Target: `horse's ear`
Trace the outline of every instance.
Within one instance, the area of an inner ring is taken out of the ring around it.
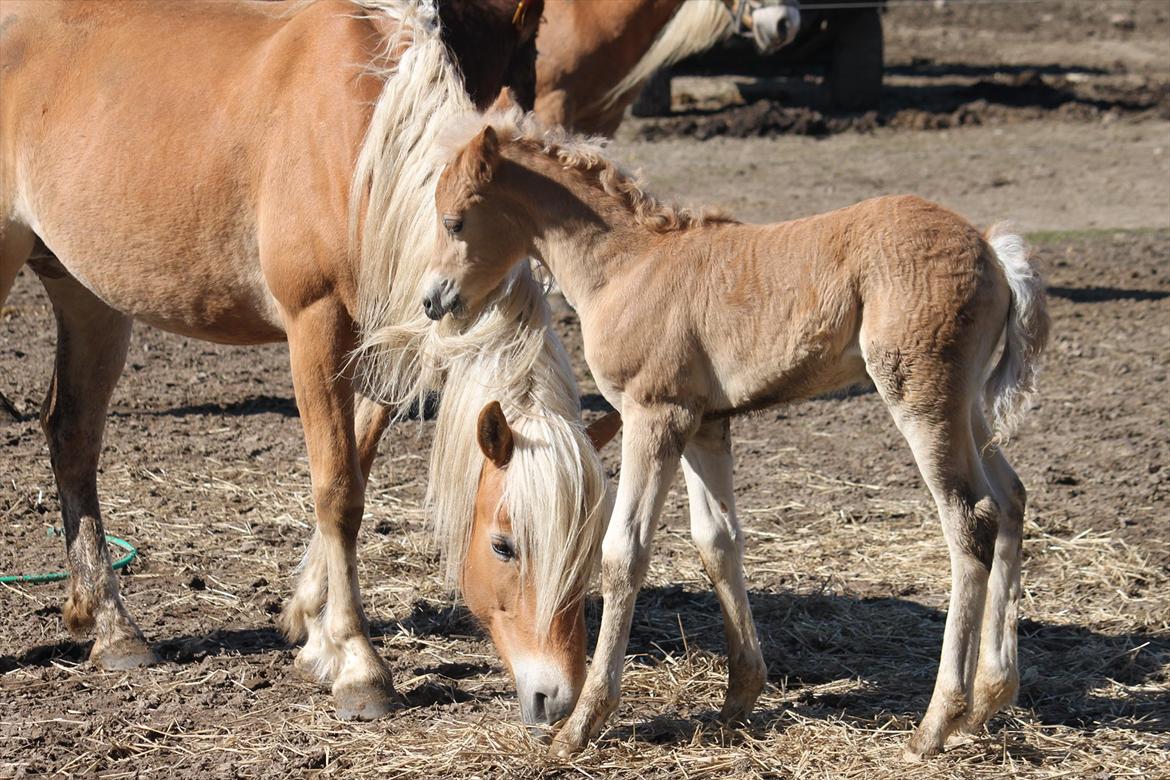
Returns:
[[[586,432],[596,450],[600,451],[616,434],[622,425],[621,413],[613,411],[592,423],[587,427]]]
[[[500,158],[499,149],[499,140],[495,130],[491,125],[487,125],[468,145],[463,151],[461,157],[461,168],[471,187],[477,190],[490,182]]]
[[[488,109],[488,112],[503,112],[508,111],[518,106],[518,102],[514,93],[509,86],[504,86],[495,100]]]
[[[481,410],[477,425],[477,442],[484,455],[498,468],[504,468],[511,460],[514,449],[514,441],[512,432],[498,401],[492,401]]]

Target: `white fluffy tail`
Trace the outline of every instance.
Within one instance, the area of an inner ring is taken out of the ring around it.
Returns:
[[[1038,360],[1047,343],[1050,325],[1043,279],[1029,261],[1030,251],[1023,238],[1003,223],[993,226],[985,236],[1003,272],[1011,293],[1010,311],[1005,325],[1003,353],[987,380],[985,387],[985,401],[991,413],[993,430],[992,444],[998,446],[1010,438],[1027,408],[1029,400],[1036,390]]]

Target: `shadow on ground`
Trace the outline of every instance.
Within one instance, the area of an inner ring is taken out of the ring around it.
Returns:
[[[793,708],[811,717],[835,717],[864,724],[893,717],[917,718],[925,708],[932,688],[945,619],[944,612],[908,600],[754,591],[751,600],[772,684],[797,694]],[[1025,716],[1045,724],[1089,729],[1104,722],[1138,731],[1170,734],[1170,702],[1153,689],[1170,681],[1170,636],[1158,632],[1099,633],[1080,626],[1023,620],[1020,625],[1020,661],[1024,681],[1018,705],[1031,712]],[[719,606],[713,594],[673,586],[646,589],[640,597],[628,648],[634,664],[653,665],[697,651],[723,658],[725,650]],[[291,663],[291,647],[274,627],[219,630],[204,636],[180,636],[160,640],[154,646],[165,663],[189,664],[211,657],[276,653],[286,656],[277,663]],[[476,625],[464,608],[419,600],[405,619],[373,622],[371,632],[374,638],[402,633],[419,637],[473,633]],[[455,703],[475,698],[459,688],[458,681],[487,673],[492,668],[483,664],[441,663],[412,670],[415,677],[429,678],[404,695],[409,706]],[[85,661],[88,643],[62,642],[34,647],[18,655],[0,656],[0,674],[23,667]],[[697,730],[716,726],[717,713],[713,710],[692,719],[658,718],[636,726],[639,739],[688,742]],[[753,728],[765,729],[785,710],[758,710],[752,717]],[[813,687],[844,680],[858,681],[856,688],[844,693],[818,692]],[[595,637],[601,604],[593,599],[587,607],[591,634]],[[1114,685],[1145,687],[1147,692],[1113,696]]]

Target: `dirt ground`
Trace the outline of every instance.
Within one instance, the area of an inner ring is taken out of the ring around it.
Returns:
[[[686,117],[629,124],[616,150],[672,198],[723,204],[749,220],[790,218],[888,192],[917,191],[983,222],[1012,217],[1028,231],[1047,276],[1054,328],[1038,403],[1007,452],[1030,491],[1020,643],[1023,684],[1019,703],[978,736],[911,770],[901,763],[900,747],[927,703],[938,657],[948,589],[947,558],[934,510],[903,442],[874,394],[795,404],[735,422],[737,499],[747,538],[749,587],[769,670],[769,685],[747,727],[726,731],[715,722],[725,677],[719,609],[689,544],[681,478],[669,499],[649,580],[636,615],[621,707],[600,740],[571,765],[552,762],[519,724],[514,692],[491,647],[443,584],[421,507],[431,423],[408,421],[386,435],[371,483],[360,553],[363,592],[378,646],[409,706],[377,724],[342,724],[331,715],[329,693],[292,674],[290,649],[273,625],[311,527],[307,465],[282,346],[228,349],[139,327],[109,419],[100,485],[109,531],[138,545],[142,556],[119,578],[128,604],[165,662],[137,673],[95,672],[61,625],[64,585],[0,586],[0,776],[207,777],[905,777],[1170,777],[1170,121],[1164,112],[1170,83],[1170,12],[1160,2],[1066,2],[893,7],[885,19],[893,82],[906,101],[931,79],[1005,83],[1031,69],[1044,82],[1074,74],[1077,94],[1131,88],[1153,96],[1145,109],[1091,112],[1044,105],[987,112],[982,123],[927,130],[890,121],[813,136],[778,131],[697,141],[694,133],[646,131]],[[55,338],[47,299],[27,272],[0,313],[0,387],[25,419],[0,423],[0,574],[54,570],[63,565],[58,501],[35,412],[48,381]],[[574,316],[561,304],[557,327],[572,350],[591,417],[601,405],[583,362]],[[1129,13],[1134,29],[1109,21]]]

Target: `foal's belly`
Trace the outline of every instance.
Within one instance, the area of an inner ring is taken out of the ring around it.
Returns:
[[[712,369],[714,391],[712,395],[711,413],[717,415],[732,415],[760,410],[778,404],[806,399],[868,383],[864,359],[856,342],[843,347],[833,346],[827,350],[805,349],[775,355],[756,361],[714,361]]]

